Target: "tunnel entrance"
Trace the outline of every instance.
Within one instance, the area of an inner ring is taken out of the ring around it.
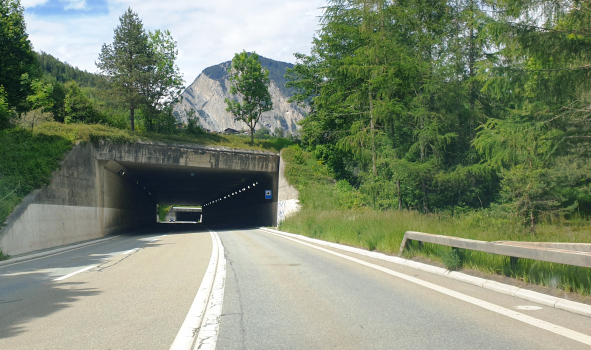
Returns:
[[[104,163],[104,168],[117,175],[133,186],[139,186],[159,205],[183,205],[202,206],[202,223],[207,224],[231,223],[264,226],[277,226],[277,200],[279,161],[279,155],[273,152],[233,150],[203,146],[156,145],[148,144],[112,145],[100,144],[97,158]]]

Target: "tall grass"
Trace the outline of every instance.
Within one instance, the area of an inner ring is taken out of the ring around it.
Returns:
[[[534,237],[517,219],[489,209],[454,215],[446,214],[422,214],[414,211],[374,210],[364,206],[365,199],[351,187],[332,179],[324,166],[316,161],[310,154],[292,146],[282,152],[286,165],[286,178],[299,190],[302,210],[279,225],[281,230],[338,243],[394,254],[398,253],[405,231],[417,231],[487,241],[508,240],[521,241],[568,242],[591,243],[591,224],[586,220],[579,220],[541,223]],[[461,251],[462,267],[493,274],[508,276],[527,282],[575,292],[586,295],[591,294],[591,269],[519,258],[518,265],[512,267],[508,257],[473,251]],[[422,255],[437,261],[447,262],[452,248],[427,243],[420,251],[415,243],[406,256]]]

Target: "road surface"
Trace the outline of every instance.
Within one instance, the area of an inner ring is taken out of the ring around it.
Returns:
[[[296,241],[256,229],[216,229],[225,249],[226,275],[216,349],[589,349],[581,339],[591,338],[591,318],[540,305],[399,265],[336,250]],[[213,245],[208,231],[195,229],[187,232],[171,232],[173,225],[164,225],[161,232],[124,237],[29,262],[0,267],[0,349],[169,349],[191,306],[209,263]],[[499,309],[518,312],[526,317],[512,318],[500,311],[492,311],[483,307],[483,303]],[[457,294],[453,297],[415,281],[428,282]],[[557,334],[540,326],[549,324],[560,330]]]

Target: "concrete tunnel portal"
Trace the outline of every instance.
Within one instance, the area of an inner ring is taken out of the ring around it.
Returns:
[[[139,186],[159,205],[181,205],[202,206],[203,224],[229,223],[268,226],[275,226],[277,222],[277,199],[279,160],[279,155],[273,152],[233,150],[201,146],[173,146],[134,144],[112,149],[103,149],[99,151],[99,159],[106,161],[105,168],[117,173],[128,184]]]
[[[127,177],[145,189],[159,205],[181,205],[202,206],[203,223],[239,223],[266,226],[276,226],[276,214],[277,196],[272,194],[277,192],[277,176],[273,173],[230,169],[208,168],[177,165],[169,165],[123,162],[118,162],[123,168],[120,176]],[[266,198],[265,192],[271,190],[271,198]]]
[[[203,224],[229,223],[262,226],[275,226],[286,212],[284,205],[278,211],[278,200],[283,204],[296,199],[298,194],[287,185],[280,172],[281,167],[280,155],[275,152],[252,150],[236,150],[220,147],[179,144],[172,145],[149,143],[118,144],[105,141],[79,143],[66,156],[59,169],[55,171],[49,185],[30,194],[13,211],[6,221],[6,225],[0,228],[0,248],[7,254],[14,255],[57,246],[136,230],[155,225],[157,221],[157,205],[179,205],[202,206]]]

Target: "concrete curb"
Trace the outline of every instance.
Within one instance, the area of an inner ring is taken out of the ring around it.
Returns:
[[[69,245],[61,248],[53,249],[48,250],[37,253],[32,254],[28,253],[25,255],[19,256],[2,261],[0,261],[0,267],[2,266],[25,261],[43,257],[70,250],[79,248],[87,246],[98,243],[109,241],[118,238],[123,237],[120,235],[105,238],[97,239],[88,241],[81,243]]]
[[[396,256],[392,256],[381,253],[373,252],[362,249],[320,240],[299,235],[267,228],[260,228],[261,230],[275,233],[298,239],[333,248],[377,259],[394,263],[456,280],[500,293],[559,309],[585,316],[591,317],[591,305],[570,301],[525,289],[465,274],[455,271],[450,271],[446,269],[406,259]]]

